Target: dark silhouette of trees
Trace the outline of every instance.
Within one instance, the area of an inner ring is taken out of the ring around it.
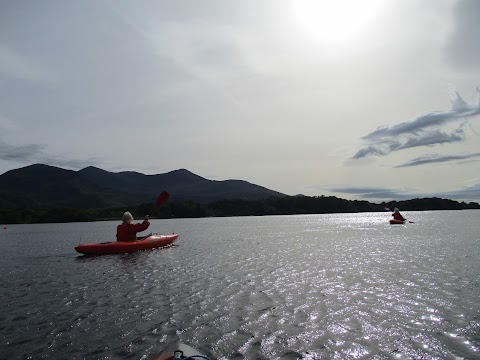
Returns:
[[[383,202],[379,204],[362,201],[341,199],[333,196],[318,196],[312,197],[299,195],[293,196],[271,197],[261,200],[224,199],[205,204],[192,201],[170,201],[156,209],[152,203],[105,209],[90,209],[86,210],[65,208],[31,209],[0,209],[0,223],[5,224],[28,223],[77,222],[104,220],[120,220],[123,212],[128,210],[140,220],[145,215],[150,215],[151,218],[185,218],[274,215],[309,214],[339,213],[374,212],[383,212],[385,207],[393,208],[397,207],[403,211],[446,210],[480,209],[480,205],[476,203],[457,202],[452,200],[436,198],[415,199],[402,201]]]

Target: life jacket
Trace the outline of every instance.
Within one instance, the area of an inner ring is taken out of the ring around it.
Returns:
[[[392,215],[395,220],[403,221],[405,220],[402,215],[398,212],[394,212]]]
[[[127,224],[121,224],[117,226],[117,241],[127,241],[136,240],[137,238],[137,232],[140,232],[145,230],[149,227],[150,223],[147,221],[142,222],[144,223],[131,224],[125,223]]]

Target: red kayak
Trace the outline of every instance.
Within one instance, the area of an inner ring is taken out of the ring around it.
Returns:
[[[165,235],[155,234],[151,234],[146,237],[131,241],[117,241],[104,243],[82,244],[75,247],[75,250],[80,253],[90,255],[116,254],[127,253],[131,253],[142,250],[152,249],[171,246],[178,238],[178,234]]]
[[[404,224],[406,220],[401,220],[391,219],[390,222],[390,224]]]

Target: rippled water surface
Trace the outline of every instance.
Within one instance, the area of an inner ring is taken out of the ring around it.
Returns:
[[[125,255],[85,257],[74,252],[74,246],[81,242],[105,242],[113,239],[117,222],[26,225],[9,225],[0,235],[0,359],[149,359],[174,340],[181,340],[218,359],[480,359],[480,210],[464,211],[418,212],[403,213],[414,223],[392,226],[387,223],[388,214],[372,213],[261,217],[153,220],[149,230],[165,233],[179,232],[180,238],[174,247]]]

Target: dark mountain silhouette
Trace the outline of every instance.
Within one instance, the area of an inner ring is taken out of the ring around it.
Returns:
[[[68,170],[52,166],[40,164],[35,164],[26,167],[9,171],[0,176],[0,208],[47,208],[58,207],[84,209],[94,209],[119,207],[149,202],[153,202],[160,192],[164,190],[169,191],[171,201],[183,201],[190,200],[200,203],[206,203],[222,199],[232,199],[255,200],[275,196],[283,196],[284,194],[240,180],[233,180],[217,181],[209,180],[183,169],[173,171],[163,174],[147,175],[136,172],[123,172],[113,173],[94,167],[88,167],[78,171]]]
[[[117,219],[123,211],[129,210],[137,216],[149,214],[154,218],[191,217],[310,214],[385,211],[385,207],[399,207],[403,211],[480,209],[479,203],[467,203],[437,198],[425,198],[376,204],[363,201],[339,199],[333,196],[289,196],[241,180],[211,181],[183,169],[163,174],[147,175],[135,172],[124,172],[114,173],[93,167],[88,167],[79,171],[68,170],[46,165],[36,164],[10,171],[0,176],[0,223],[18,224],[25,223],[73,222]],[[155,209],[154,200],[164,189],[170,193],[169,202]]]

